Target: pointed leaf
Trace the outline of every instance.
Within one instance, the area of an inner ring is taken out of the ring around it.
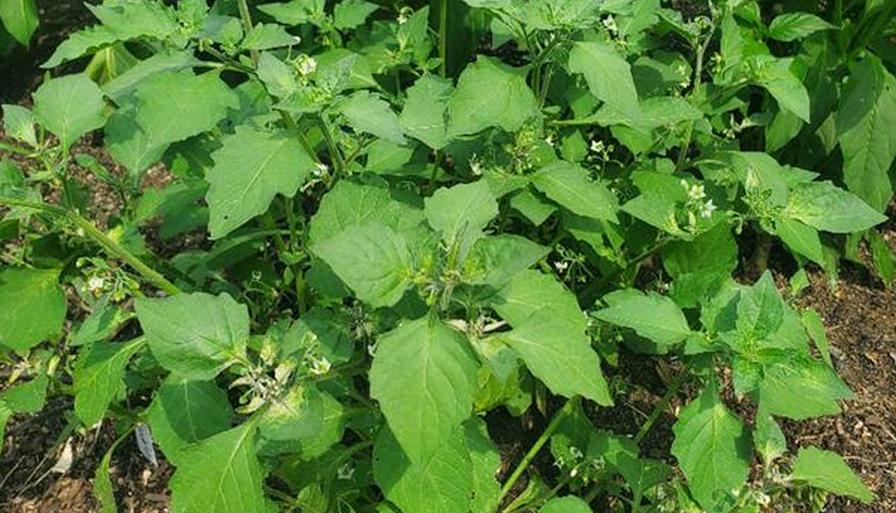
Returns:
[[[16,350],[27,350],[43,341],[57,337],[61,332],[66,313],[66,303],[64,294],[58,284],[59,270],[51,269],[33,269],[9,267],[0,270],[0,345]]]
[[[800,450],[793,467],[792,479],[805,482],[814,487],[829,491],[839,495],[847,495],[858,499],[864,503],[869,503],[873,500],[874,496],[844,461],[840,456],[835,453],[819,449],[815,447],[808,447]]]
[[[571,72],[583,74],[591,92],[595,97],[622,113],[630,119],[639,119],[640,111],[637,92],[628,62],[609,44],[596,42],[577,42],[570,52],[568,65]]]
[[[63,147],[68,148],[82,136],[91,131],[102,127],[105,122],[103,111],[105,105],[102,92],[98,86],[85,75],[69,75],[48,80],[33,94],[35,115],[40,124],[59,138]]]
[[[495,59],[479,55],[477,61],[466,66],[459,79],[457,86],[449,101],[449,135],[463,135],[474,134],[490,127],[499,127],[506,131],[513,132],[520,128],[524,122],[538,114],[537,100],[527,84],[522,70],[508,66]]]
[[[607,221],[616,222],[616,212],[618,208],[617,198],[602,183],[591,181],[587,170],[577,165],[563,161],[559,161],[542,168],[532,176],[532,182],[536,188],[560,205],[578,215]]]
[[[75,398],[75,412],[84,425],[90,427],[102,419],[109,405],[124,387],[123,377],[125,369],[131,357],[146,344],[141,338],[127,343],[95,343],[84,353],[79,356],[73,375]]]

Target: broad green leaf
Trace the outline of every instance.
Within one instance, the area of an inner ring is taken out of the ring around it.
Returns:
[[[33,94],[35,115],[40,124],[59,138],[64,148],[68,148],[82,136],[91,131],[102,127],[105,122],[103,111],[105,104],[101,89],[84,74],[62,76],[47,81]]]
[[[379,5],[363,0],[344,0],[334,6],[333,17],[334,27],[341,30],[352,29],[360,25],[364,24],[369,15],[379,9]]]
[[[838,454],[813,447],[808,447],[801,449],[794,463],[791,478],[798,481],[803,481],[814,487],[829,491],[839,495],[845,495],[853,497],[867,504],[873,500],[874,496]]]
[[[300,145],[297,134],[287,131],[273,132],[240,125],[232,136],[224,138],[222,147],[212,154],[215,164],[208,172],[205,179],[211,184],[206,197],[210,211],[209,228],[212,240],[225,236],[254,217],[266,212],[277,193],[292,198],[316,165]]]
[[[337,235],[350,227],[374,222],[378,222],[403,235],[415,232],[425,220],[423,210],[395,199],[385,185],[359,183],[348,180],[341,180],[322,199],[318,211],[310,222],[309,238],[313,244]]]
[[[539,513],[592,513],[592,510],[586,501],[576,496],[571,496],[555,497],[546,503],[539,509]]]
[[[874,208],[881,212],[885,210],[893,194],[893,189],[889,176],[890,167],[896,156],[896,134],[892,128],[896,123],[896,80],[878,59],[869,55],[855,66],[845,87],[836,119],[837,135],[844,158],[843,179],[848,188]]]
[[[429,224],[432,228],[441,234],[443,239],[450,244],[459,241],[465,243],[470,243],[482,237],[482,231],[487,225],[498,213],[498,204],[485,180],[480,180],[470,183],[456,185],[452,187],[439,189],[430,197],[425,199],[425,206],[424,211]]]
[[[370,373],[371,396],[378,401],[392,432],[411,462],[420,463],[428,460],[472,412],[472,401],[475,388],[478,363],[464,336],[450,328],[440,320],[428,316],[414,321],[407,321],[394,330],[379,337]]]
[[[738,249],[730,227],[727,223],[720,223],[689,241],[676,241],[666,246],[662,251],[663,266],[674,279],[669,294],[682,308],[691,308],[708,295],[714,294],[729,275],[734,271],[738,264]]]
[[[608,43],[590,42],[577,42],[570,52],[568,66],[571,72],[583,74],[592,94],[598,99],[622,113],[630,119],[635,120],[640,117],[640,110],[637,92],[628,62]]]
[[[47,375],[40,375],[26,382],[17,384],[8,388],[0,394],[0,402],[4,403],[11,411],[18,413],[37,413],[44,407],[49,379]]]
[[[757,451],[762,458],[763,464],[767,466],[771,464],[774,460],[783,455],[787,449],[787,444],[785,436],[777,423],[771,415],[767,414],[763,411],[759,411],[756,415],[755,426],[753,433],[753,440]]]
[[[510,206],[519,212],[536,226],[540,226],[552,214],[558,210],[550,201],[541,198],[527,188],[511,197]]]
[[[137,63],[126,71],[102,85],[102,90],[113,100],[121,106],[142,82],[149,79],[155,75],[172,71],[177,71],[197,65],[201,62],[188,51],[163,51]]]
[[[791,361],[778,363],[766,368],[759,389],[760,405],[767,413],[798,420],[827,415],[832,415],[841,412],[838,401],[851,398],[853,393],[826,363],[799,356]]]
[[[493,511],[497,508],[500,497],[500,486],[496,479],[496,475],[501,465],[501,456],[495,444],[489,437],[485,421],[479,417],[475,417],[465,422],[463,426],[466,446],[469,452],[472,465],[473,488],[470,512]]]
[[[37,28],[39,23],[38,10],[35,0],[2,0],[0,3],[0,20],[8,33],[24,46],[29,47],[31,37]]]
[[[181,31],[174,10],[162,3],[151,0],[118,0],[96,5],[88,4],[88,8],[99,20],[122,40],[143,37],[150,37],[160,40],[164,40]]]
[[[298,25],[322,19],[324,15],[324,8],[325,4],[324,0],[294,0],[284,3],[271,3],[259,5],[259,10],[269,15],[279,22],[288,25]]]
[[[639,335],[648,339],[662,346],[670,346],[678,343],[690,336],[692,332],[682,311],[671,299],[655,293],[644,294],[634,289],[627,289],[610,293],[602,298],[609,306],[596,312],[595,316],[602,320],[616,325],[633,329]]]
[[[159,161],[168,147],[168,143],[157,140],[154,134],[139,126],[135,118],[137,108],[133,103],[121,108],[111,115],[105,127],[105,144],[109,152],[116,161],[128,169],[132,177],[139,177],[141,173],[153,164]]]
[[[147,411],[147,421],[152,430],[155,441],[164,452],[167,459],[178,465],[180,452],[189,445],[203,440],[230,428],[233,414],[227,395],[212,381],[192,381],[170,376],[157,391]]]
[[[769,37],[781,41],[792,41],[800,39],[819,31],[833,29],[837,27],[812,14],[801,12],[789,12],[776,16],[769,26],[768,31]]]
[[[586,320],[573,295],[554,279],[535,271],[527,271],[517,275],[501,294],[501,302],[493,306],[499,315],[511,324],[513,330],[496,335],[497,339],[511,347],[522,359],[531,372],[548,386],[554,393],[569,397],[581,395],[603,405],[613,404],[600,368],[600,360],[590,345],[590,340],[586,333]]]
[[[538,105],[535,96],[527,84],[523,70],[505,65],[496,59],[480,55],[477,60],[466,67],[459,78],[457,86],[449,101],[448,110],[450,119],[448,132],[450,136],[474,134],[490,127],[499,127],[508,132],[516,131],[529,119],[538,115]]]
[[[247,308],[225,294],[214,296],[204,293],[191,293],[160,299],[139,298],[136,303],[137,315],[153,354],[163,367],[184,378],[196,380],[208,380],[213,378],[237,356],[243,354],[249,334],[250,322]]]
[[[57,46],[53,54],[40,67],[47,69],[54,68],[64,63],[95,52],[102,48],[119,41],[119,36],[107,27],[100,25],[95,25],[75,32],[69,35],[66,40]]]
[[[36,146],[37,142],[34,124],[35,122],[34,114],[27,108],[17,105],[4,104],[2,107],[3,117],[3,130],[7,135],[32,146]]]
[[[534,174],[531,179],[536,188],[558,204],[578,215],[607,221],[616,222],[616,212],[618,208],[618,201],[614,194],[607,189],[605,185],[590,180],[588,171],[580,166],[563,161],[558,161],[544,167]]]
[[[809,259],[821,265],[825,264],[824,249],[819,234],[817,230],[797,220],[786,218],[781,218],[775,221],[776,233],[781,239],[792,251]]]
[[[145,340],[138,339],[125,343],[95,343],[79,356],[73,374],[75,401],[75,412],[84,425],[90,427],[102,419],[109,405],[124,388],[123,378],[125,369],[131,357],[145,345]]]
[[[398,117],[387,102],[375,94],[365,90],[356,92],[339,105],[339,112],[347,118],[349,125],[357,131],[363,133],[368,133],[380,138],[402,145],[406,142]]]
[[[53,269],[33,269],[9,267],[0,270],[0,345],[19,351],[28,349],[43,341],[55,338],[61,333],[66,313],[66,301],[62,289],[58,286],[59,270]]]
[[[782,109],[791,112],[807,123],[810,122],[810,100],[807,90],[800,80],[791,69],[793,59],[789,58],[780,59],[769,56],[758,56],[757,60],[759,68],[757,82],[769,91]]]
[[[741,293],[741,298],[737,305],[737,314],[736,325],[739,332],[753,340],[761,340],[776,332],[781,325],[784,315],[785,305],[775,285],[771,272],[766,271],[753,286]]]
[[[677,421],[673,427],[674,437],[671,452],[677,459],[687,479],[692,494],[706,511],[721,511],[726,509],[721,506],[734,490],[738,490],[746,483],[751,462],[749,434],[739,418],[730,412],[720,400],[715,387],[711,385],[696,399],[683,408]]]
[[[373,470],[374,478],[388,500],[405,512],[424,513],[455,513],[469,511],[473,490],[472,462],[463,435],[463,429],[459,426],[442,438],[439,448],[418,461],[409,460],[391,432],[383,428],[375,439],[373,457]]]
[[[210,130],[225,118],[228,109],[237,109],[239,105],[238,96],[221,80],[216,72],[210,72],[197,76],[189,70],[159,73],[140,83],[135,92],[137,103],[136,122],[143,131],[151,135],[156,144],[176,142]]]
[[[172,495],[171,508],[172,513],[263,513],[268,511],[263,488],[263,474],[255,452],[255,426],[251,421],[218,434],[185,448],[176,470],[169,483]]]
[[[828,181],[796,184],[791,190],[783,215],[802,222],[817,229],[834,233],[846,233],[863,231],[885,221],[886,217],[877,212],[856,196],[838,187]]]
[[[432,149],[441,149],[448,144],[447,124],[446,115],[448,107],[448,103],[454,89],[451,81],[432,74],[425,74],[406,90],[407,98],[399,119],[401,126],[406,134],[423,142]]]
[[[351,226],[332,237],[314,244],[312,251],[327,263],[340,279],[353,290],[357,298],[368,303],[374,308],[392,306],[398,302],[411,284],[412,263],[410,253],[405,239],[390,228],[378,222],[372,222],[367,224]]]
[[[642,459],[633,457],[626,453],[622,453],[618,455],[618,461],[617,466],[621,475],[632,490],[632,493],[637,497],[643,496],[646,491],[666,481],[671,473],[671,468],[661,461],[650,459]]]
[[[286,31],[282,25],[276,24],[259,23],[248,33],[240,44],[241,48],[252,50],[266,50],[288,46],[298,43],[299,39]]]
[[[496,287],[501,287],[505,285],[517,274],[527,269],[549,253],[550,249],[521,236],[506,234],[482,238],[475,244],[466,262],[464,278],[470,283],[490,285]]]

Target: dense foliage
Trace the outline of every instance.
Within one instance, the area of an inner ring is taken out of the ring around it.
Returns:
[[[157,446],[176,470],[170,482],[173,513],[339,512],[474,513],[618,511],[703,511],[818,510],[830,492],[869,502],[873,496],[838,455],[813,447],[790,451],[778,421],[836,414],[851,392],[834,371],[820,315],[794,305],[811,264],[835,280],[842,259],[868,263],[885,280],[893,279],[894,259],[874,226],[886,220],[896,143],[893,2],[724,1],[675,9],[652,0],[450,0],[401,7],[391,2],[302,0],[255,5],[245,0],[109,0],[89,7],[98,23],[70,35],[45,64],[49,76],[33,95],[33,108],[3,105],[5,159],[0,164],[0,239],[5,243],[0,274],[0,354],[11,383],[0,396],[0,427],[14,414],[39,412],[48,397],[73,396],[69,427],[81,431],[109,421],[120,437],[96,471],[94,489],[105,513],[117,510],[108,470],[116,447],[135,436],[149,458]],[[630,380],[614,368],[623,352],[669,362],[668,391],[644,423],[624,435],[593,424],[588,414],[624,396]],[[550,419],[526,455],[503,463],[485,420],[498,409],[517,417],[530,410]],[[647,459],[639,447],[655,423],[680,399],[669,460]],[[114,193],[121,212],[100,222],[90,219],[91,195],[73,162]],[[780,242],[797,270],[783,296],[766,267],[770,250]],[[79,149],[78,140],[94,130],[117,165],[114,170]],[[160,161],[171,175],[163,186],[144,187],[144,175]],[[543,450],[554,458],[553,473],[533,473],[530,463]],[[26,43],[34,24],[9,31]]]

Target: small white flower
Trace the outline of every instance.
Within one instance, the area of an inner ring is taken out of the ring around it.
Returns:
[[[314,170],[311,171],[316,178],[320,178],[328,174],[330,168],[326,164],[318,162],[316,165]]]
[[[582,459],[584,455],[580,449],[574,446],[570,446],[569,450],[570,454],[574,459],[578,460]]]
[[[102,277],[98,276],[92,276],[88,281],[88,289],[93,293],[99,293],[103,291],[105,285],[105,281]]]
[[[302,76],[306,76],[312,74],[316,70],[317,66],[317,61],[313,57],[307,56],[303,56],[298,65],[298,71]]]
[[[476,157],[475,154],[470,161],[470,169],[473,174],[477,176],[482,175],[483,169],[482,165]]]
[[[712,199],[708,199],[706,203],[702,205],[700,212],[700,216],[704,218],[710,218],[717,207],[713,203]]]
[[[563,273],[567,270],[569,266],[569,262],[563,261],[558,261],[553,264],[555,268],[558,272],[562,274]]]
[[[618,27],[614,16],[610,15],[603,19],[602,23],[604,26],[610,33],[615,34],[618,32]]]
[[[312,359],[310,368],[310,372],[316,376],[321,376],[325,375],[329,373],[332,367],[331,362],[324,356],[320,356],[322,357]]]
[[[348,461],[338,468],[337,473],[337,478],[341,480],[350,480],[354,477],[355,469]]]
[[[696,184],[689,187],[688,192],[688,197],[692,200],[700,200],[706,197],[705,190],[704,186],[700,184]]]
[[[401,11],[398,16],[397,19],[398,24],[401,25],[405,24],[408,20],[408,17],[404,11]]]
[[[595,153],[600,153],[604,151],[605,147],[604,142],[601,140],[597,141],[592,141],[590,145],[590,150]]]

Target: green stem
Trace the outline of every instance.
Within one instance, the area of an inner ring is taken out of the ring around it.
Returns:
[[[662,413],[669,405],[684,383],[690,375],[690,365],[687,365],[670,385],[666,392],[657,405],[653,409],[648,418],[640,428],[633,440],[635,444],[639,444],[650,431]]]
[[[447,0],[440,0],[439,9],[439,47],[440,69],[440,75],[444,78],[447,74],[447,19],[448,13],[447,4]]]
[[[579,401],[579,397],[574,397],[567,400],[565,404],[554,416],[547,427],[541,435],[535,442],[514,470],[502,487],[498,502],[502,501],[525,471],[539,452],[558,428],[564,419],[573,412]]]
[[[238,5],[241,19],[243,23],[245,33],[248,35],[253,30],[254,26],[248,6],[247,0],[238,0]],[[251,50],[250,54],[254,65],[257,67],[260,54],[259,54],[258,50]]]
[[[25,148],[12,144],[0,142],[0,150],[2,150],[28,157],[32,157],[34,154],[34,152]]]
[[[703,63],[706,52],[713,38],[715,31],[715,19],[705,40],[697,47],[694,80],[694,86],[690,95],[691,101],[701,95],[702,87],[702,83]],[[691,121],[687,126],[685,136],[681,148],[675,171],[681,171],[686,161],[689,151],[695,122]]]
[[[95,226],[88,220],[75,211],[44,203],[5,197],[0,197],[0,205],[30,208],[42,211],[66,218],[110,253],[126,263],[145,278],[151,284],[171,295],[179,294],[181,290],[161,274],[150,267]]]
[[[334,181],[337,176],[344,174],[345,170],[345,166],[344,161],[333,136],[329,122],[326,119],[326,115],[322,113],[318,118],[325,140],[327,144],[334,169]]]

